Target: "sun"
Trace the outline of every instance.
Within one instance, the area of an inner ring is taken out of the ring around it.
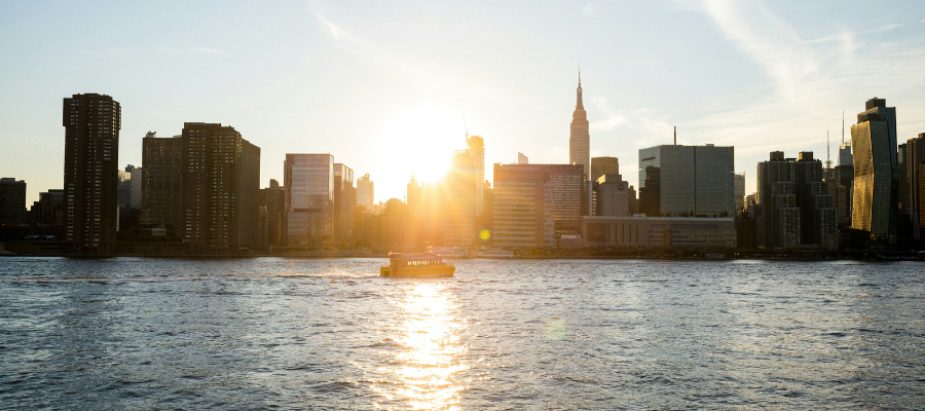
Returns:
[[[454,150],[465,148],[465,131],[461,115],[454,115],[442,109],[428,106],[407,111],[397,116],[380,139],[376,155],[380,181],[393,181],[404,186],[413,174],[417,180],[433,181],[443,177],[447,169]]]

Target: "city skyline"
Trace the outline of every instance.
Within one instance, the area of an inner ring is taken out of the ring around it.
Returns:
[[[522,13],[520,6],[500,5],[489,14],[456,4],[428,8],[376,5],[365,11],[321,3],[220,3],[176,6],[168,15],[158,6],[99,3],[99,7],[13,3],[0,18],[0,50],[6,57],[0,105],[10,116],[0,127],[5,149],[0,155],[0,175],[28,181],[27,203],[37,200],[39,192],[62,188],[63,131],[59,122],[59,98],[79,93],[110,94],[124,106],[118,166],[141,163],[143,138],[149,130],[166,137],[179,134],[185,121],[219,122],[233,126],[264,150],[261,166],[261,188],[271,179],[281,180],[286,152],[327,153],[377,182],[377,201],[402,197],[414,166],[435,168],[465,146],[464,131],[485,137],[485,164],[511,163],[519,151],[538,164],[567,164],[569,122],[574,106],[575,69],[580,61],[591,135],[591,155],[622,158],[624,176],[631,184],[637,182],[636,150],[672,141],[671,125],[679,125],[678,144],[735,145],[735,171],[751,173],[771,150],[824,152],[826,124],[837,131],[842,110],[855,114],[869,97],[887,98],[898,109],[898,139],[903,142],[925,129],[924,81],[918,68],[925,62],[925,10],[915,2],[896,3],[858,24],[846,6],[678,2],[615,6],[593,3],[567,3]],[[412,145],[423,141],[434,155],[398,165],[383,153],[382,146]],[[246,28],[263,34],[259,42],[242,33],[211,34],[247,17]],[[563,27],[562,39],[546,33],[534,19]],[[629,46],[618,41],[626,30],[648,41]],[[80,19],[98,24],[95,30],[69,30]],[[409,23],[403,30],[381,22],[390,18]],[[459,52],[454,56],[433,47],[444,43]],[[745,192],[755,192],[755,179],[750,178]],[[425,30],[434,34],[429,40],[415,35]],[[198,18],[205,28],[186,28]],[[420,126],[411,120],[434,120]],[[832,144],[841,142],[834,131]]]

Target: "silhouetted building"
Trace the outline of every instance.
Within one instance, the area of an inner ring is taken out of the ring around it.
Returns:
[[[527,156],[522,153],[518,152],[518,157],[517,164],[519,164],[524,165],[529,164],[529,160]]]
[[[640,211],[650,216],[713,217],[731,217],[735,215],[734,158],[734,147],[717,147],[711,144],[701,146],[662,145],[639,150]]]
[[[587,185],[586,174],[582,165],[510,165],[494,164],[493,239],[495,247],[512,248],[553,248],[557,246],[557,240],[563,235],[573,235],[580,234],[580,219],[583,209],[588,208],[581,194]]]
[[[615,157],[595,157],[590,159],[591,167],[591,182],[597,182],[601,176],[609,174],[616,175],[620,175],[619,166],[619,160]]]
[[[353,214],[353,210],[356,204],[356,190],[354,186],[354,171],[350,168],[341,163],[334,163],[333,209],[334,233],[334,240],[338,242],[343,242],[348,241],[352,238]]]
[[[357,186],[357,205],[363,206],[367,211],[372,212],[374,203],[374,183],[370,178],[368,173],[357,179],[356,188]]]
[[[22,180],[17,181],[15,178],[0,178],[0,225],[9,224],[22,224],[26,223],[26,182]]]
[[[854,169],[853,162],[853,158],[850,141],[839,145],[838,162],[834,170],[835,180],[839,185],[845,186],[845,216],[841,217],[839,223],[843,226],[850,226],[851,222],[853,193]]]
[[[784,158],[784,152],[776,151],[771,153],[769,161],[758,163],[757,219],[758,245],[769,248],[794,248],[802,246],[820,247],[824,249],[834,249],[838,247],[837,210],[834,206],[832,198],[828,193],[828,184],[822,181],[824,174],[821,161],[813,159],[812,152],[801,152],[798,159]]]
[[[895,108],[885,108],[885,100],[873,98],[866,103],[867,111],[858,114],[858,124],[851,127],[854,169],[854,187],[852,207],[852,228],[870,232],[874,240],[882,244],[886,243],[895,244],[897,239],[898,211],[898,175]]]
[[[334,177],[333,156],[329,154],[287,154],[284,166],[286,194],[287,241],[290,246],[319,247],[326,241],[332,240],[333,232],[333,203]]]
[[[905,154],[906,180],[908,196],[904,201],[908,204],[908,208],[911,222],[913,239],[918,240],[925,238],[925,203],[925,133],[921,133],[915,138],[907,140]]]
[[[408,210],[412,223],[412,243],[417,247],[422,248],[428,246],[443,246],[445,239],[445,215],[444,208],[447,186],[441,182],[418,182],[413,175],[411,180],[407,186],[407,202]]]
[[[264,243],[265,247],[277,247],[286,245],[286,191],[284,187],[280,187],[277,180],[271,178],[269,188],[261,189],[260,196],[260,206],[264,208],[266,216],[265,228],[263,232]]]
[[[29,216],[29,223],[39,225],[64,225],[64,219],[63,207],[64,199],[64,193],[63,189],[51,189],[46,192],[39,193],[39,200],[34,202],[30,210]]]
[[[114,251],[118,218],[117,195],[118,182],[117,178],[118,164],[119,134],[121,127],[121,105],[109,96],[97,94],[76,94],[63,100],[63,125],[65,129],[64,204],[65,234],[69,251],[77,253],[98,254],[108,254]]]
[[[143,149],[141,185],[141,224],[148,225],[164,225],[173,227],[182,232],[183,218],[183,136],[176,136],[169,138],[158,138],[154,132],[149,132],[143,140]]]
[[[252,249],[260,247],[259,220],[259,191],[260,149],[246,140],[232,127],[214,123],[186,122],[184,126],[182,137],[182,200],[183,204],[181,229],[183,241],[190,244],[193,253],[226,255],[235,253],[242,249]]]

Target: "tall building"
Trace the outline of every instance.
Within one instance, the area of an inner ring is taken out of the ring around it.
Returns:
[[[518,152],[518,156],[517,163],[518,164],[524,165],[529,164],[529,160],[527,156],[520,152]]]
[[[22,224],[26,223],[26,183],[22,180],[17,181],[15,178],[0,178],[0,225],[7,224]]]
[[[913,238],[915,240],[920,240],[925,238],[925,205],[925,133],[921,133],[915,138],[907,140],[905,152],[905,164],[907,191],[907,198],[903,199],[908,205]]]
[[[260,207],[264,208],[266,212],[266,227],[265,234],[262,233],[265,240],[265,246],[269,247],[286,245],[286,216],[285,212],[286,204],[286,192],[285,188],[280,186],[277,180],[271,179],[268,188],[260,189]]]
[[[841,212],[840,221],[840,225],[845,226],[850,226],[851,222],[853,193],[854,169],[853,162],[853,158],[850,141],[839,145],[838,157],[838,161],[834,171],[835,177],[835,182],[845,188],[844,199],[839,199],[835,202],[844,202],[844,208]]]
[[[356,185],[357,189],[356,199],[357,197],[357,205],[363,206],[367,211],[371,212],[373,211],[374,197],[374,184],[368,173],[357,179]]]
[[[870,232],[873,240],[894,244],[897,240],[898,218],[898,174],[895,109],[885,107],[885,100],[875,98],[868,101],[866,105],[867,110],[858,114],[858,124],[851,126],[854,170],[854,185],[852,207],[852,228]]]
[[[734,191],[736,211],[736,216],[744,210],[745,202],[745,193],[746,179],[744,171],[742,174],[734,174]]]
[[[601,176],[609,174],[616,175],[620,174],[619,169],[619,160],[615,157],[595,157],[590,159],[591,169],[591,181],[596,183]]]
[[[354,186],[354,170],[341,163],[334,163],[333,209],[334,233],[334,240],[340,242],[351,240],[352,235],[353,219],[353,213],[356,202],[356,190]]]
[[[97,94],[76,94],[63,100],[63,125],[65,129],[65,140],[64,195],[65,238],[70,252],[92,254],[108,254],[114,251],[118,218],[117,195],[118,182],[117,177],[118,165],[119,134],[121,127],[121,105],[110,96]]]
[[[569,160],[569,164],[574,165],[582,165],[586,176],[586,180],[590,181],[589,177],[591,172],[590,163],[590,146],[589,123],[586,112],[583,106],[581,81],[579,71],[579,78],[577,92],[577,101],[571,124],[569,148],[570,152]]]
[[[634,193],[630,194],[632,189],[628,182],[624,181],[620,174],[604,174],[595,182],[596,190],[595,196],[596,200],[594,216],[623,217],[627,217],[631,215],[631,194],[634,198]]]
[[[319,247],[325,242],[333,240],[333,213],[334,167],[333,156],[329,154],[287,154],[284,165],[286,196],[287,240],[290,246]]]
[[[828,193],[828,184],[823,181],[824,172],[821,161],[813,159],[812,152],[801,152],[798,159],[784,158],[784,152],[777,151],[770,154],[770,160],[758,163],[757,223],[758,245],[768,248],[793,248],[801,246],[813,246],[828,249],[836,249],[838,245],[838,213],[832,198]]]
[[[443,206],[445,223],[444,228],[444,246],[469,248],[475,241],[476,237],[475,227],[478,190],[482,185],[478,178],[478,172],[475,162],[477,157],[468,150],[454,152],[449,169],[444,180]]]
[[[246,140],[232,127],[214,123],[186,122],[183,127],[181,154],[182,208],[181,236],[194,253],[227,255],[236,253],[240,249],[252,249],[260,247],[259,220],[259,189],[260,149]]]
[[[178,230],[182,230],[183,218],[183,191],[182,178],[183,168],[182,164],[183,158],[182,152],[183,140],[182,136],[175,136],[171,138],[158,138],[155,133],[150,132],[143,140],[143,163],[141,181],[141,224],[163,224],[173,226]]]
[[[475,185],[475,215],[480,216],[484,213],[485,169],[485,154],[484,139],[479,136],[467,136],[466,139],[468,153],[472,159],[472,166],[474,171]]]
[[[662,145],[639,150],[639,167],[640,211],[652,216],[687,217],[731,217],[735,215],[734,158],[734,147],[720,147],[708,144],[703,146]]]
[[[510,248],[553,248],[557,246],[557,240],[563,235],[573,235],[580,234],[580,220],[583,209],[587,207],[581,196],[585,189],[587,175],[582,165],[509,165],[495,164],[493,175],[493,242],[495,247]]]

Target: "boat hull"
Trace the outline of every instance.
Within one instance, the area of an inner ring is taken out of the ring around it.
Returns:
[[[413,266],[407,267],[400,267],[396,269],[390,266],[382,266],[380,269],[380,275],[386,277],[420,278],[430,278],[453,277],[455,270],[455,266],[421,266],[417,267]]]

